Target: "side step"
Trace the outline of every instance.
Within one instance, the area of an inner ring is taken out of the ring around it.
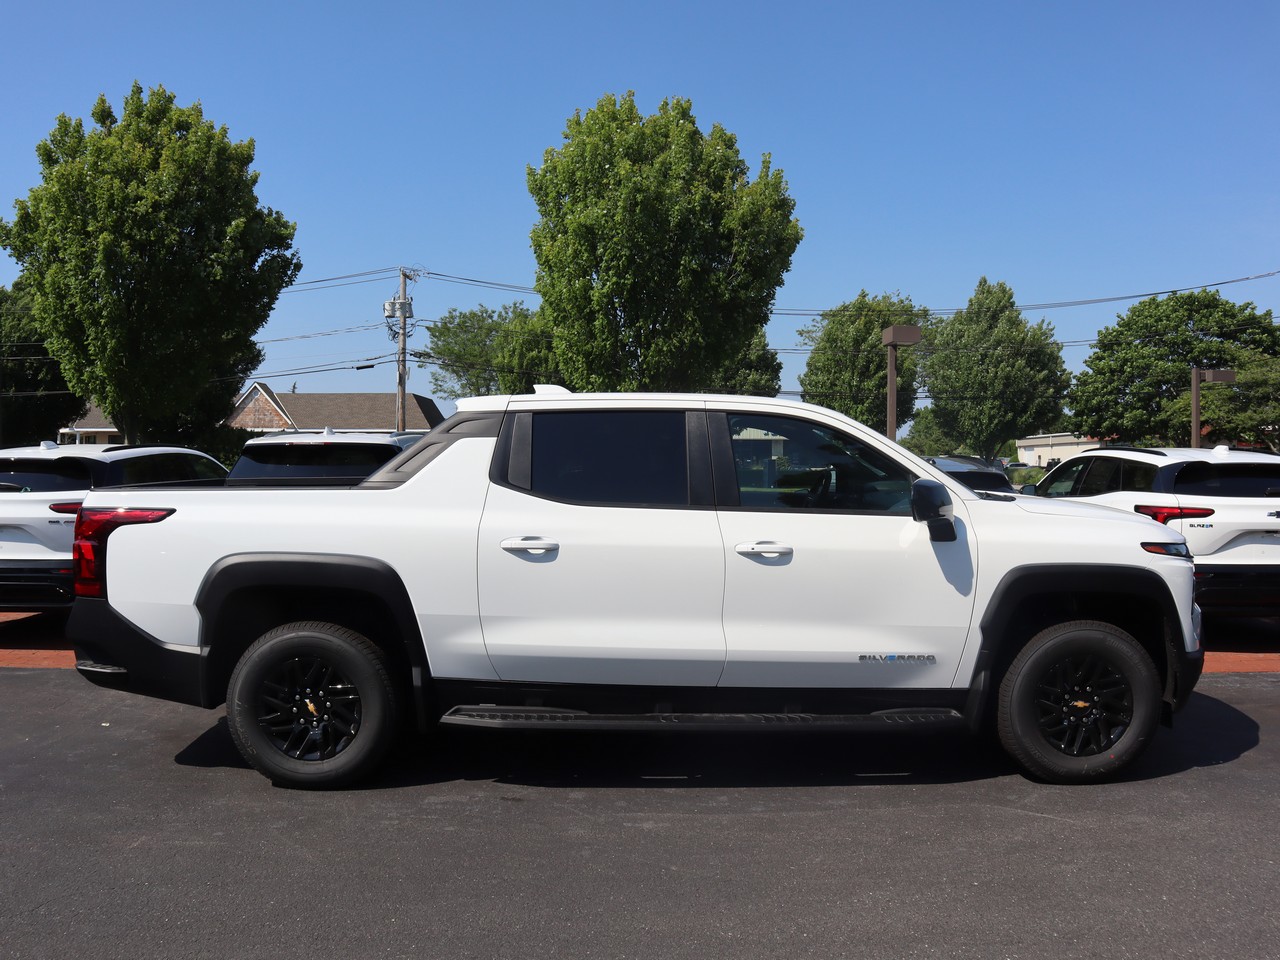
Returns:
[[[964,718],[958,711],[946,708],[908,708],[849,715],[797,713],[682,713],[596,714],[560,708],[481,705],[453,707],[439,720],[442,724],[493,729],[556,729],[629,731],[685,729],[704,731],[734,731],[751,729],[844,730],[894,727],[898,728],[961,724]]]

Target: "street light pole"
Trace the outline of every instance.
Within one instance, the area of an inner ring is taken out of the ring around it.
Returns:
[[[1200,383],[1205,382],[1213,382],[1232,383],[1236,381],[1236,371],[1228,369],[1204,370],[1194,365],[1191,368],[1191,428],[1190,447],[1195,448],[1200,448],[1201,432],[1201,394]]]
[[[887,349],[886,418],[885,435],[892,440],[896,440],[897,386],[897,356],[896,347],[915,344],[921,342],[921,331],[918,325],[893,325],[882,330],[882,341]]]

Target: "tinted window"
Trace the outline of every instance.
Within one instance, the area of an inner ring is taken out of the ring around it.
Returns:
[[[1121,489],[1122,461],[1106,457],[1096,457],[1091,460],[1087,471],[1075,495],[1085,497],[1117,492]]]
[[[1153,488],[1158,469],[1151,464],[1126,461],[1123,466],[1122,488],[1127,491],[1150,492]]]
[[[116,485],[169,484],[202,480],[221,479],[226,475],[217,464],[197,455],[181,453],[160,453],[122,459],[112,464],[108,484]]]
[[[1185,465],[1178,473],[1174,482],[1174,492],[1181,495],[1255,498],[1266,497],[1280,497],[1280,463],[1237,464],[1219,464],[1203,462],[1193,462]]]
[[[0,492],[50,492],[68,490],[86,490],[92,487],[91,475],[88,466],[81,461],[72,459],[46,460],[37,459],[10,459],[0,461]]]
[[[687,505],[689,501],[688,460],[684,411],[612,411],[604,412],[550,412],[533,414],[531,444],[531,492],[554,499],[580,502],[625,505]]]
[[[794,418],[749,414],[729,414],[728,419],[741,506],[759,509],[830,509],[869,511],[906,515],[910,513],[910,487],[915,477],[905,467],[864,443],[820,425]]]
[[[394,444],[330,443],[282,443],[276,444],[247,445],[231,471],[229,478],[236,481],[281,480],[325,480],[358,482],[400,452],[401,448]]]
[[[1070,496],[1081,474],[1091,462],[1093,458],[1083,458],[1078,460],[1074,460],[1060,466],[1050,473],[1036,488],[1037,495],[1048,497]]]
[[[1007,476],[1002,473],[991,471],[974,470],[970,471],[958,470],[960,471],[947,471],[952,476],[973,490],[1012,492],[1014,487]]]

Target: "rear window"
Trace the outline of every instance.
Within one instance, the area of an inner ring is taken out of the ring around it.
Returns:
[[[396,444],[324,443],[301,443],[297,444],[265,444],[246,447],[228,476],[233,481],[277,481],[300,480],[360,481],[401,451]]]
[[[1012,482],[1003,474],[992,471],[975,471],[953,471],[950,475],[959,480],[971,489],[976,490],[1013,492]]]
[[[89,467],[85,462],[73,459],[44,460],[40,459],[0,459],[0,492],[51,492],[90,489],[93,485]]]
[[[1179,495],[1194,496],[1251,498],[1280,497],[1280,463],[1219,464],[1204,462],[1192,462],[1183,467],[1178,473],[1174,481],[1174,492]]]
[[[225,470],[219,463],[198,455],[187,453],[160,453],[121,459],[112,464],[107,485],[192,484],[203,482],[221,482],[226,475]]]

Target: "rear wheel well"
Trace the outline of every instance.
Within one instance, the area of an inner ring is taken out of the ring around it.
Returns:
[[[206,701],[211,706],[223,702],[231,675],[246,650],[262,635],[283,624],[300,621],[322,621],[352,630],[366,637],[385,654],[392,679],[406,696],[414,685],[410,654],[395,615],[384,599],[367,591],[326,587],[323,591],[303,587],[254,586],[239,589],[228,595],[219,608],[216,621],[204,638],[208,651],[204,674]]]

